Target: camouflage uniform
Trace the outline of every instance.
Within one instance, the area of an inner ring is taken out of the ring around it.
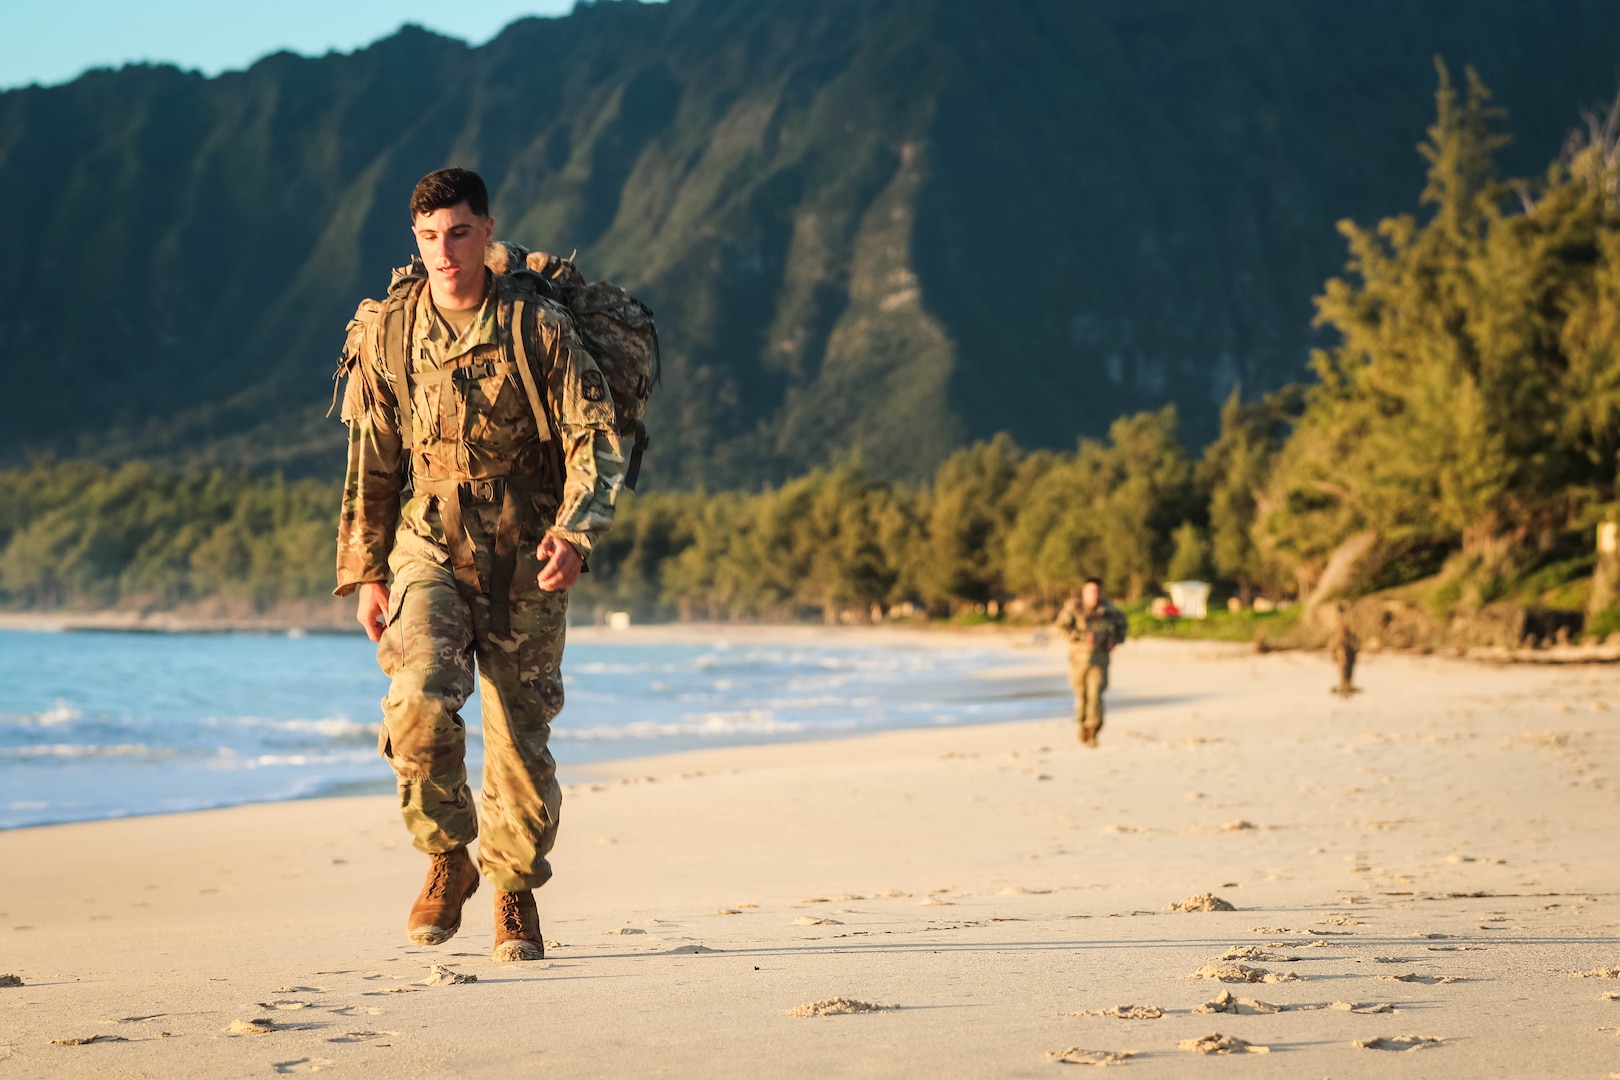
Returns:
[[[1339,614],[1341,620],[1339,630],[1334,634],[1330,646],[1330,654],[1340,673],[1340,681],[1334,692],[1342,697],[1352,697],[1356,691],[1353,681],[1353,674],[1359,650],[1359,638],[1350,628],[1345,610],[1341,607]]]
[[[1128,621],[1121,611],[1106,599],[1100,599],[1095,607],[1086,610],[1071,601],[1065,604],[1057,619],[1057,625],[1071,640],[1069,657],[1070,677],[1076,701],[1076,714],[1080,727],[1081,741],[1095,746],[1095,736],[1103,727],[1104,711],[1102,695],[1107,688],[1110,650],[1125,640],[1128,630]]]
[[[564,704],[561,668],[568,595],[539,589],[536,544],[545,535],[567,540],[585,557],[610,526],[624,467],[603,375],[578,339],[566,311],[540,297],[530,277],[490,273],[483,307],[458,339],[433,307],[421,282],[405,290],[402,336],[411,392],[409,455],[402,439],[397,382],[377,306],[368,301],[350,328],[342,418],[349,424],[349,452],[338,543],[337,595],[347,595],[363,582],[393,581],[378,662],[390,678],[379,748],[396,773],[403,816],[418,848],[430,853],[454,850],[482,835],[478,863],[499,890],[516,893],[542,885],[552,874],[545,856],[555,841],[561,797],[548,744],[549,725]],[[473,689],[475,663],[482,699],[484,773],[479,808],[473,809],[464,762],[466,727],[458,711]],[[515,364],[528,361],[547,426],[540,426]],[[522,348],[515,348],[512,319],[522,319]]]

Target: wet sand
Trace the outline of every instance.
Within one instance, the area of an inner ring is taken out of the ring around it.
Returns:
[[[409,945],[402,923],[423,871],[387,798],[324,800],[0,833],[0,970],[23,984],[0,988],[0,1076],[256,1076],[328,1071],[335,1076],[1040,1076],[1088,1063],[1146,1077],[1608,1076],[1620,1066],[1620,671],[1608,666],[1487,666],[1433,658],[1366,656],[1350,701],[1329,694],[1335,675],[1323,656],[1146,640],[1118,654],[1101,750],[1083,750],[1063,720],[897,732],[826,742],[705,751],[572,771],[554,882],[540,893],[549,957],[535,964],[492,964],[488,885],[471,901],[462,935],[436,950]],[[1009,694],[1062,676],[1057,643],[1009,655]]]

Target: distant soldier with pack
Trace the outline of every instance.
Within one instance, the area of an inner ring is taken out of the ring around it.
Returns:
[[[650,311],[610,284],[586,285],[571,262],[495,243],[485,184],[473,171],[445,168],[421,179],[409,205],[420,258],[396,272],[385,301],[364,301],[351,324],[338,372],[347,379],[340,416],[349,426],[348,461],[338,539],[337,595],[358,594],[358,615],[390,680],[379,748],[396,773],[402,813],[417,847],[431,856],[427,879],[408,917],[408,938],[418,944],[441,945],[459,930],[463,903],[478,889],[481,868],[495,886],[495,960],[538,960],[545,954],[533,889],[547,882],[562,798],[548,744],[551,723],[563,705],[562,659],[569,588],[612,521],[619,491],[635,482],[622,448],[633,436],[637,461],[646,438],[641,422],[656,345]],[[466,730],[459,710],[474,689],[475,669],[482,700],[484,779],[475,810],[464,763]],[[467,850],[479,838],[478,867]]]
[[[1349,605],[1341,601],[1337,606],[1338,628],[1332,634],[1329,647],[1330,655],[1339,672],[1339,682],[1332,692],[1343,698],[1350,698],[1358,691],[1353,682],[1354,671],[1361,641],[1351,628],[1349,620]]]
[[[1101,580],[1090,578],[1084,582],[1078,598],[1071,596],[1060,611],[1055,625],[1070,638],[1069,663],[1081,744],[1094,748],[1098,746],[1097,737],[1104,723],[1103,692],[1107,689],[1110,653],[1127,639],[1128,623],[1123,613],[1103,596]]]

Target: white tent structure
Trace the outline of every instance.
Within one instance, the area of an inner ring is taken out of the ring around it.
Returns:
[[[1207,603],[1211,588],[1210,583],[1199,581],[1180,581],[1166,583],[1172,604],[1177,608],[1181,618],[1205,619],[1207,615]]]

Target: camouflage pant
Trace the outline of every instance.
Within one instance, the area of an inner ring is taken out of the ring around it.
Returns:
[[[545,857],[554,844],[562,797],[548,743],[550,724],[564,703],[560,666],[565,639],[567,594],[543,592],[519,579],[511,593],[510,638],[491,637],[489,600],[459,585],[447,566],[415,559],[396,565],[386,628],[378,647],[379,664],[392,681],[382,705],[384,716],[379,748],[396,773],[402,815],[418,849],[432,853],[467,845],[481,834],[479,865],[497,888],[513,893],[544,885],[553,873]],[[484,769],[478,809],[473,807],[464,760],[466,732],[459,710],[473,690],[475,661],[482,706]]]
[[[1104,708],[1102,696],[1108,685],[1108,668],[1106,664],[1095,664],[1090,661],[1089,655],[1070,658],[1070,680],[1075,696],[1075,707],[1077,720],[1082,727],[1091,724],[1094,730],[1100,730],[1103,724]]]

